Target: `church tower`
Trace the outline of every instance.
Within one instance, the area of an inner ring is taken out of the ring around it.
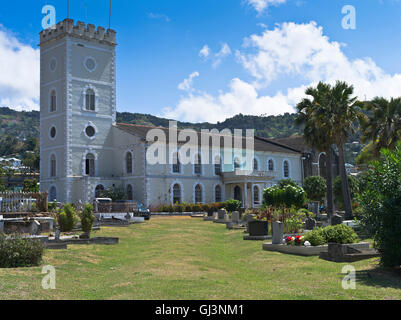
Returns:
[[[116,119],[116,63],[115,59],[116,33],[110,29],[106,31],[103,27],[98,27],[78,21],[75,26],[73,20],[65,19],[51,28],[44,30],[40,33],[40,57],[41,61],[40,98],[40,140],[41,157],[40,173],[41,191],[48,192],[50,201],[56,200],[63,203],[80,201],[87,202],[92,201],[96,186],[101,177],[113,177],[112,166],[108,163],[113,157],[112,129]]]

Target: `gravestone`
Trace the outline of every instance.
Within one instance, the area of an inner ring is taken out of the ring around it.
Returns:
[[[225,220],[226,211],[224,210],[219,210],[218,213],[218,220]]]
[[[331,219],[331,225],[335,226],[336,225],[342,224],[343,220],[343,218],[339,215],[335,214],[337,215],[333,215],[333,217]]]
[[[277,221],[272,223],[272,244],[282,244],[284,235],[283,234],[283,223],[279,221]]]
[[[232,213],[232,221],[233,223],[237,223],[237,225],[240,221],[240,213],[237,211],[236,211]]]
[[[41,231],[41,227],[40,223],[36,220],[35,220],[31,223],[30,230],[30,235],[36,235],[34,236],[40,235]]]
[[[249,233],[249,224],[248,226],[249,222],[256,220],[255,219],[256,215],[253,214],[247,215],[245,218],[246,231],[244,232]]]
[[[3,215],[0,215],[0,233],[4,233],[4,224]]]
[[[316,228],[317,223],[315,219],[309,218],[305,221],[305,229],[308,230],[312,230]]]
[[[56,228],[55,235],[55,240],[58,241],[60,240],[60,229],[58,228]]]

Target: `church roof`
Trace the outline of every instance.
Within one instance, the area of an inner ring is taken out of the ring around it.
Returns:
[[[263,138],[255,136],[254,143],[254,147],[255,151],[275,152],[280,153],[284,153],[297,154],[301,153],[299,150],[287,145],[285,145],[277,141]],[[168,142],[169,136],[169,129],[164,127],[159,127],[144,125],[138,125],[119,123],[115,125],[119,129],[123,131],[141,138],[145,140],[148,132],[153,129],[161,129],[165,134]],[[201,140],[201,136],[205,133],[197,132],[198,136],[198,141],[200,145]],[[243,148],[246,149],[246,139],[244,136],[243,141]],[[178,135],[182,130],[178,129]],[[225,137],[222,134],[221,137]],[[182,142],[183,144],[186,142]],[[223,139],[220,140],[223,141]]]
[[[300,135],[295,135],[297,136],[293,136],[285,138],[278,138],[273,140],[281,144],[283,144],[292,148],[300,151],[301,152],[309,152],[312,148],[309,147],[305,142],[304,137]]]

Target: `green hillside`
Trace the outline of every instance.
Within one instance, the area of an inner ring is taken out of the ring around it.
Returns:
[[[28,112],[21,112],[13,110],[7,107],[0,107],[0,156],[21,155],[24,159],[31,152],[38,153],[39,129],[39,123],[40,113],[36,111]],[[297,134],[302,134],[302,128],[295,125],[295,114],[286,114],[278,116],[248,116],[240,114],[217,124],[207,123],[199,123],[195,124],[187,122],[178,122],[178,128],[192,128],[196,130],[205,129],[215,129],[222,130],[226,128],[231,130],[236,129],[246,129],[255,128],[255,135],[268,138],[279,138],[288,137]],[[148,125],[168,127],[169,123],[169,119],[161,118],[151,115],[145,114],[123,112],[125,113],[117,113],[117,122],[124,123]],[[346,146],[347,162],[353,163],[356,156],[360,151],[361,147],[353,145],[348,148]],[[359,132],[352,137],[350,142],[359,140]]]

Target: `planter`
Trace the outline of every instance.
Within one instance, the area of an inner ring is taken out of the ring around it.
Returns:
[[[269,251],[273,251],[283,253],[304,256],[327,256],[329,249],[329,245],[317,246],[308,246],[310,247],[302,246],[295,246],[283,244],[279,245],[267,244],[263,244],[263,250]],[[370,247],[368,243],[357,243],[355,244],[342,245],[340,244],[330,244],[331,248],[333,246],[334,250],[341,252],[344,250],[350,250],[345,248],[350,248],[356,250],[365,250]]]
[[[308,247],[304,246],[295,246],[283,244],[273,245],[275,244],[263,244],[263,250],[283,253],[304,256],[319,256],[321,253],[326,252],[327,254],[328,249],[328,245],[320,246],[312,246]]]
[[[268,222],[266,221],[251,221],[248,223],[248,227],[249,235],[252,237],[267,236],[268,234]]]

